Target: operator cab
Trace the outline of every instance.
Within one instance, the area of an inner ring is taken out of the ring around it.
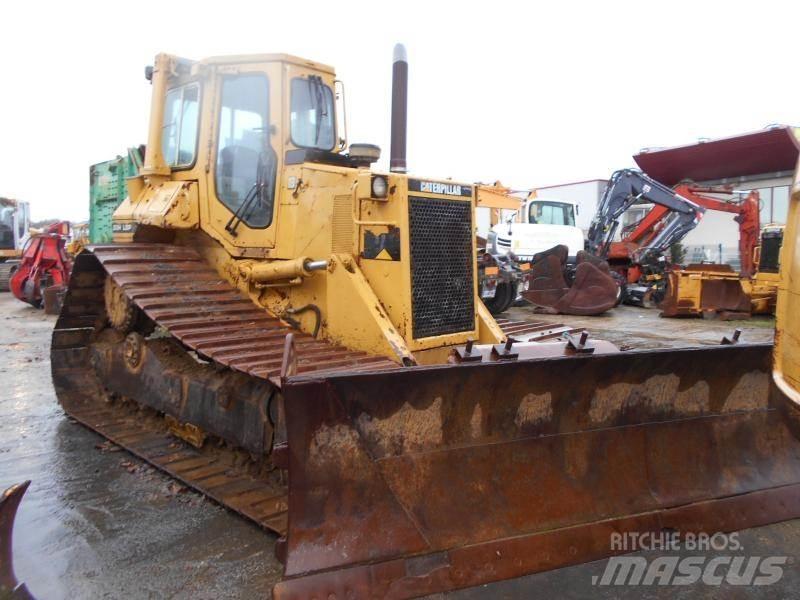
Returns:
[[[535,199],[529,202],[527,208],[528,215],[527,222],[531,224],[554,225],[575,227],[577,206],[574,204],[556,200]]]

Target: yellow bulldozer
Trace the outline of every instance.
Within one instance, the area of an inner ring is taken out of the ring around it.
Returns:
[[[478,300],[474,224],[475,185],[407,175],[405,145],[407,60],[398,45],[393,66],[391,169],[383,173],[371,169],[380,149],[368,144],[347,144],[340,108],[342,88],[330,66],[286,55],[235,56],[192,61],[161,53],[146,73],[153,89],[145,167],[128,182],[129,196],[113,214],[114,244],[89,246],[78,255],[52,341],[52,373],[59,401],[70,416],[276,535],[276,551],[285,575],[272,591],[276,598],[402,598],[475,585],[609,556],[611,532],[677,530],[730,531],[800,516],[800,421],[797,411],[799,332],[787,328],[776,351],[777,391],[770,381],[772,345],[737,343],[716,347],[623,352],[583,334],[553,340],[542,327],[504,321],[502,329]],[[800,198],[795,196],[783,254],[793,257]],[[798,302],[797,275],[778,306],[779,317]]]

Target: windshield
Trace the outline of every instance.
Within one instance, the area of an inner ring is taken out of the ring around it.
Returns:
[[[320,77],[311,75],[307,78],[294,78],[291,83],[291,137],[294,144],[300,147],[315,148],[326,150],[332,150],[334,146],[334,113],[333,94],[330,88],[323,83]]]
[[[575,222],[574,209],[573,205],[559,202],[536,201],[529,204],[529,223],[536,224],[556,225],[575,226]]]
[[[10,207],[0,207],[0,248],[6,249],[14,247],[13,218],[14,208]]]

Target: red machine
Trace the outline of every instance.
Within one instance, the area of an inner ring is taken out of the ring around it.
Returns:
[[[688,184],[680,184],[674,188],[676,193],[709,210],[732,213],[736,215],[734,219],[739,225],[739,246],[741,266],[740,275],[748,277],[753,276],[756,270],[754,259],[755,248],[759,245],[760,227],[760,200],[759,193],[753,189],[742,201],[732,201],[722,200],[703,195],[711,193],[719,195],[734,195],[733,186],[715,187],[705,187]]]
[[[754,251],[759,241],[759,195],[754,191],[741,201],[729,201],[711,197],[704,194],[735,194],[731,187],[703,187],[691,184],[680,184],[672,190],[640,172],[632,170],[622,170],[613,175],[589,233],[589,248],[599,256],[606,259],[611,267],[626,282],[624,300],[629,303],[647,306],[661,302],[666,290],[665,272],[670,267],[664,255],[671,245],[679,241],[698,224],[707,209],[735,214],[740,231],[741,274],[750,276],[755,272]],[[620,241],[611,241],[625,210],[642,200],[654,205],[641,220],[622,230]]]
[[[65,249],[70,229],[69,222],[59,222],[50,226],[44,232],[32,235],[24,248],[20,264],[10,281],[11,291],[17,298],[38,308],[44,304],[51,305],[58,304],[56,297],[59,290],[63,290],[67,284],[72,263]]]
[[[688,184],[680,184],[674,188],[675,194],[709,210],[732,213],[736,215],[734,219],[739,225],[740,234],[739,245],[741,260],[741,275],[752,276],[755,271],[754,250],[758,246],[760,224],[759,217],[759,196],[757,191],[752,191],[743,201],[735,202],[710,197],[703,194],[733,195],[733,187],[705,187]],[[672,210],[664,205],[656,205],[629,231],[623,231],[621,241],[610,243],[609,259],[621,259],[631,257],[638,248],[647,247],[663,226],[665,217]],[[633,264],[629,268],[628,282],[636,282],[641,274],[639,265]]]

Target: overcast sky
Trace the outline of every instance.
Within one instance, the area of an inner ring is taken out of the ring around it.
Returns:
[[[350,141],[377,142],[385,152],[380,168],[388,164],[391,61],[394,42],[406,43],[410,65],[408,165],[411,173],[469,181],[501,180],[515,189],[608,176],[615,169],[632,165],[631,155],[644,147],[668,146],[759,129],[773,123],[800,124],[797,27],[800,2],[648,2],[410,2],[314,2],[195,2],[138,0],[132,4],[53,2],[4,2],[0,46],[3,82],[0,88],[0,195],[31,201],[34,219],[57,217],[78,220],[88,218],[88,167],[145,140],[151,90],[142,73],[159,50],[191,58],[229,54],[285,52],[333,65],[346,85]]]

